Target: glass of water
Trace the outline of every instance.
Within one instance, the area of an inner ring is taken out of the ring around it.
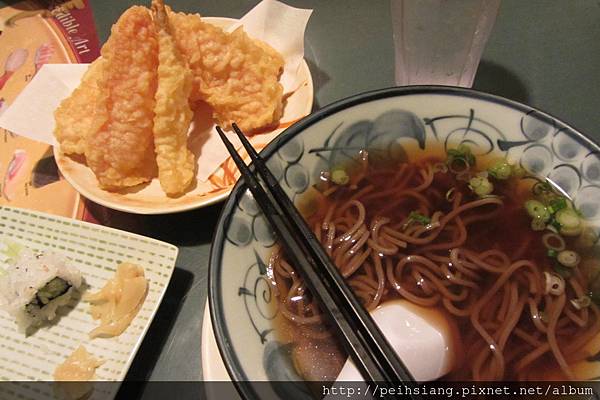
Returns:
[[[411,85],[432,84],[471,87],[485,45],[493,27],[501,0],[391,0],[391,6],[395,51],[395,81],[398,86]]]

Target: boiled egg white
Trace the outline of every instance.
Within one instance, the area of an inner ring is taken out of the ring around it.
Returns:
[[[462,346],[455,323],[447,314],[437,309],[418,306],[405,300],[396,300],[384,303],[371,312],[372,317],[394,350],[417,381],[429,381],[437,379],[448,373],[458,364]],[[363,381],[362,376],[349,357],[335,382],[350,381]]]

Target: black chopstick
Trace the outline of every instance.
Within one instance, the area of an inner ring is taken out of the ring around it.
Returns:
[[[302,217],[269,170],[262,159],[251,145],[237,125],[232,126],[252,160],[254,168],[266,187],[266,191],[236,151],[221,129],[217,127],[218,132],[239,169],[245,182],[274,229],[278,234],[281,242],[303,277],[312,293],[319,299],[321,305],[330,316],[342,337],[349,353],[365,380],[371,382],[385,382],[392,384],[414,382],[413,378],[377,326],[346,284],[343,278],[325,252]]]
[[[232,126],[242,144],[248,153],[258,174],[265,183],[287,218],[298,231],[296,238],[301,238],[307,243],[306,247],[323,271],[328,282],[338,290],[343,299],[342,311],[346,311],[347,316],[356,323],[355,328],[359,330],[368,342],[369,346],[373,346],[374,353],[387,375],[391,378],[399,379],[405,382],[414,380],[412,376],[391,347],[377,326],[345,282],[344,279],[312,232],[299,212],[284,192],[275,178],[265,164],[263,160],[252,146],[235,122]]]

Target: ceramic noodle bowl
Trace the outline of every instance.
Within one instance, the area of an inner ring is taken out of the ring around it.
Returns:
[[[525,170],[528,174],[553,181],[574,203],[589,227],[596,231],[600,221],[600,150],[595,143],[568,125],[543,112],[507,99],[471,90],[447,87],[415,86],[387,89],[365,93],[332,104],[305,118],[285,131],[261,152],[286,193],[298,205],[320,180],[321,174],[360,156],[362,150],[367,150],[370,164],[376,165],[410,160],[433,148],[445,151],[465,143],[476,157],[494,154]],[[276,238],[250,193],[238,182],[224,207],[211,251],[209,300],[217,342],[229,373],[244,397],[255,399],[265,386],[256,387],[247,381],[298,381],[297,385],[273,385],[267,388],[281,398],[296,398],[308,392],[291,359],[291,345],[282,343],[275,329],[275,323],[280,312],[268,272],[270,256],[277,247]]]

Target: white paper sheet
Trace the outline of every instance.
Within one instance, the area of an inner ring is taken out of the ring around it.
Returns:
[[[285,59],[284,70],[280,80],[284,88],[284,94],[295,90],[303,82],[299,82],[297,72],[304,57],[304,35],[307,24],[313,10],[293,8],[275,0],[263,0],[244,16],[240,20],[233,28],[243,24],[245,30],[250,37],[259,38],[270,45],[280,53]]]
[[[56,143],[53,133],[55,124],[53,113],[63,99],[69,96],[74,89],[78,86],[82,76],[88,68],[88,64],[45,64],[15,100],[0,116],[0,126],[18,135],[52,145]]]

